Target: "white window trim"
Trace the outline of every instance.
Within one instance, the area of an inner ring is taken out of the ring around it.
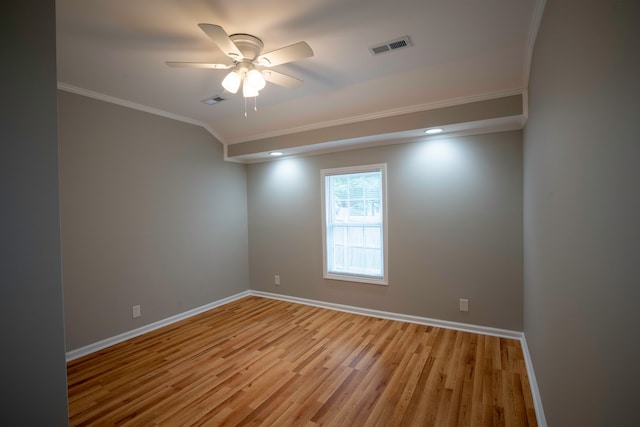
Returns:
[[[323,262],[323,277],[326,279],[355,282],[379,285],[388,285],[388,224],[387,191],[387,177],[386,164],[374,164],[369,165],[324,169],[321,170],[321,203]],[[362,275],[338,274],[328,272],[327,261],[327,238],[326,234],[327,228],[326,199],[325,176],[338,175],[353,173],[365,173],[367,172],[381,172],[382,195],[382,211],[383,219],[382,224],[383,230],[383,277],[381,278]]]

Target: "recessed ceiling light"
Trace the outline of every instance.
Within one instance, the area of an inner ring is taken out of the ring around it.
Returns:
[[[274,156],[275,157],[284,155],[282,154],[284,153],[277,151],[272,151],[274,152],[270,152],[270,156]]]
[[[443,131],[443,129],[439,128],[433,128],[425,131],[426,134],[435,134],[439,133]]]

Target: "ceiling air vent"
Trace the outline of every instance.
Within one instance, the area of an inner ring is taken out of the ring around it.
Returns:
[[[201,102],[206,104],[209,105],[214,105],[225,100],[226,99],[216,95],[206,99],[202,100]]]
[[[411,40],[409,36],[405,36],[400,38],[386,42],[377,46],[371,47],[369,49],[370,53],[375,56],[383,53],[398,49],[412,46]]]

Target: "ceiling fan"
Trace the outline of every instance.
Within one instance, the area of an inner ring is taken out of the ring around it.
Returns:
[[[271,67],[295,61],[313,56],[313,52],[309,45],[303,41],[262,54],[263,42],[253,35],[240,33],[228,35],[220,25],[202,23],[198,25],[205,33],[227,56],[229,60],[224,63],[176,62],[166,62],[167,66],[174,67],[211,69],[232,69],[222,82],[222,86],[229,92],[236,93],[242,84],[244,98],[256,97],[267,81],[287,88],[296,88],[303,84],[302,80],[268,69]]]

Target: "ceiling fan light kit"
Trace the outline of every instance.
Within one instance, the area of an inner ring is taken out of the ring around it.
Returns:
[[[242,76],[238,72],[234,70],[228,74],[222,81],[222,85],[225,90],[231,93],[236,93],[239,87],[242,80]]]
[[[246,98],[252,97],[256,97],[259,95],[259,91],[253,86],[251,85],[249,81],[245,78],[243,81],[243,96]]]
[[[266,85],[266,81],[264,77],[260,71],[256,69],[251,69],[247,74],[245,79],[247,83],[258,91],[263,89]]]
[[[205,33],[227,56],[232,63],[220,64],[197,63],[191,62],[165,62],[170,67],[210,69],[233,69],[225,77],[222,82],[223,89],[231,93],[237,93],[242,83],[243,98],[257,97],[268,81],[274,84],[288,88],[295,88],[303,84],[302,80],[271,70],[263,70],[263,68],[276,66],[313,56],[313,51],[306,42],[299,42],[261,55],[263,43],[259,38],[249,34],[239,34],[227,35],[223,28],[217,25],[203,23],[198,25]]]
[[[223,79],[222,84],[224,89],[231,93],[236,94],[242,82],[244,98],[258,96],[260,90],[264,88],[266,84],[266,80],[260,71],[251,64],[243,62],[236,66],[236,69],[232,71]]]

